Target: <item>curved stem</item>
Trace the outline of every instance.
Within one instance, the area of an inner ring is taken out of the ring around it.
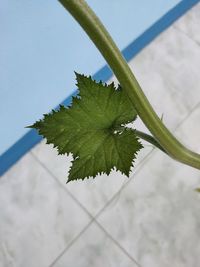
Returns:
[[[163,152],[167,154],[168,156],[168,154],[161,146],[154,137],[141,131],[137,130],[135,130],[135,134],[140,138],[150,143],[154,146],[161,150]]]
[[[191,151],[182,145],[171,133],[164,125],[155,112],[145,95],[124,58],[107,31],[93,11],[90,8],[84,0],[59,0],[60,3],[66,8],[82,27],[99,50],[113,71],[122,87],[126,92],[141,119],[164,150],[172,157],[177,160],[200,170],[200,155]]]

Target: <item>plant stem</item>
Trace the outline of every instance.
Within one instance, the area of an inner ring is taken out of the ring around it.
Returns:
[[[173,158],[181,162],[196,168],[200,170],[200,155],[191,151],[182,145],[171,133],[165,126],[156,114],[148,100],[144,94],[140,86],[124,58],[107,31],[93,11],[90,8],[84,0],[59,0],[60,3],[66,8],[82,27],[99,50],[113,71],[122,87],[126,92],[141,119],[164,150]]]
[[[150,143],[159,149],[163,152],[167,154],[168,156],[168,154],[161,146],[154,137],[150,135],[145,133],[138,130],[135,130],[135,134],[140,138]]]

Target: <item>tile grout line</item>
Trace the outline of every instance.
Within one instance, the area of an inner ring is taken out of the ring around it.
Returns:
[[[42,168],[53,178],[60,187],[68,193],[71,198],[75,201],[77,205],[79,205],[81,209],[85,211],[85,212],[91,219],[89,223],[80,231],[76,237],[71,240],[71,241],[64,249],[54,260],[49,266],[50,267],[56,266],[55,265],[56,263],[65,253],[79,238],[89,227],[93,222],[106,234],[109,238],[110,239],[117,245],[119,249],[123,251],[126,256],[135,263],[138,267],[142,267],[125,249],[109,234],[106,230],[96,219],[100,214],[102,210],[99,211],[96,216],[92,216],[92,215],[82,203],[71,194],[71,192],[65,187],[63,185],[58,179],[42,162],[30,151],[31,156],[35,159]]]
[[[83,204],[73,196],[69,190],[65,187],[63,185],[55,175],[44,165],[32,151],[30,151],[30,153],[34,158],[56,181],[69,195],[88,215],[91,219],[91,220],[79,233],[66,247],[58,256],[49,267],[53,267],[54,265],[65,253],[79,238],[89,227],[93,222],[116,244],[138,267],[141,267],[141,265],[123,248],[106,230],[100,223],[96,220],[109,205],[123,190],[141,170],[143,166],[146,161],[150,160],[150,156],[156,152],[157,150],[152,149],[139,163],[136,171],[131,177],[109,200],[98,213],[94,216],[92,215]],[[200,102],[195,105],[180,123],[175,127],[174,131],[177,131],[178,128],[182,126],[182,125],[200,105]]]
[[[58,261],[73,245],[80,237],[90,226],[93,223],[94,219],[93,219],[87,224],[86,225],[70,242],[62,251],[53,261],[48,267],[52,267],[55,266],[55,265]]]
[[[113,237],[100,223],[96,220],[94,221],[99,228],[107,235],[105,236],[108,236],[110,240],[112,240],[115,245],[131,260],[139,267],[142,267],[142,265],[131,255],[129,253],[118,241],[114,238]]]

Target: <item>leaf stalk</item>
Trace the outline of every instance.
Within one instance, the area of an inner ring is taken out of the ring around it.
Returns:
[[[148,142],[159,149],[163,152],[167,154],[168,156],[168,154],[161,146],[154,137],[148,134],[138,130],[135,130],[135,134],[140,138]]]

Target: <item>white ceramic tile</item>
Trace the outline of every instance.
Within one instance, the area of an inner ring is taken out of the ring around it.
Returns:
[[[200,45],[200,29],[199,31],[200,25],[200,3],[196,5],[190,10],[182,17],[175,23],[177,24],[175,24],[178,29],[184,33],[190,38],[196,42]]]
[[[199,208],[200,194],[194,191],[200,182],[200,175],[199,171],[178,163],[169,158],[160,152],[156,152],[149,162],[147,163],[129,184],[121,193],[117,201],[113,201],[101,215],[98,220],[115,239],[130,253],[132,253],[142,266],[155,267],[168,267],[172,266],[177,267],[195,267],[200,265],[200,253],[199,233],[200,217]]]
[[[85,266],[90,267],[121,267],[136,267],[135,263],[129,258],[114,244],[112,240],[109,239],[105,233],[100,230],[97,226],[93,224],[78,240],[75,244],[74,243],[70,249],[52,266],[57,267],[72,267],[70,266],[83,267]]]
[[[70,157],[57,155],[57,151],[50,145],[46,145],[44,140],[34,148],[32,152],[55,176],[59,179],[60,183],[76,197],[94,217],[105,205],[111,198],[128,180],[130,179],[120,173],[113,170],[109,176],[105,175],[98,175],[94,180],[93,178],[77,181],[71,182],[66,185],[68,171],[71,164],[70,162],[72,158]],[[139,165],[142,160],[152,149],[152,147],[145,144],[145,147],[138,155],[135,165]]]
[[[47,172],[28,154],[27,154],[0,179],[0,267],[36,267],[40,266],[44,267],[49,265],[52,261],[77,234],[83,229],[90,219],[75,202],[71,199],[63,188],[58,185],[57,181],[51,178]]]

